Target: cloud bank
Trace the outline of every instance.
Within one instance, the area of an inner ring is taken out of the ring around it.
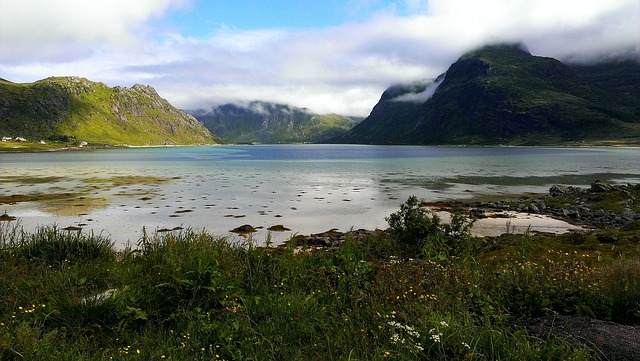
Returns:
[[[527,45],[532,54],[574,61],[586,61],[622,56],[640,57],[640,3],[636,0],[581,1],[521,0],[497,0],[469,1],[463,0],[399,1],[364,20],[319,28],[299,29],[277,28],[246,30],[224,27],[211,29],[206,36],[195,37],[181,32],[165,21],[172,12],[195,5],[185,0],[88,1],[78,0],[0,0],[0,77],[17,82],[28,82],[50,76],[77,75],[112,85],[130,86],[135,83],[149,84],[177,107],[191,109],[235,101],[265,100],[309,108],[315,112],[367,116],[385,88],[391,84],[435,77],[466,51],[488,43],[521,42]],[[352,1],[360,7],[363,1]]]

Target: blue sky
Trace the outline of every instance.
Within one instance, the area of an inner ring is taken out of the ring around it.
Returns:
[[[618,56],[630,56],[640,59],[640,0],[342,0],[260,0],[0,0],[0,77],[15,82],[31,82],[51,76],[80,76],[112,86],[131,86],[137,83],[150,85],[173,104],[182,109],[207,108],[227,102],[271,101],[309,108],[316,112],[366,116],[389,85],[436,77],[465,52],[489,43],[522,42],[536,55],[555,57],[564,60],[587,61]]]
[[[284,0],[218,0],[214,1],[196,0],[181,10],[168,15],[169,20],[177,25],[181,32],[196,36],[204,36],[221,27],[227,27],[248,30],[267,28],[302,29],[336,26],[346,22],[353,22],[364,21],[373,16],[384,13],[409,14],[417,10],[421,5],[417,2],[413,5],[409,2],[373,0],[354,0],[348,1],[326,0],[302,0],[298,1]]]
[[[268,0],[264,1],[236,0],[229,0],[209,1],[199,0],[186,9],[170,14],[169,18],[178,26],[180,31],[195,36],[203,36],[209,34],[217,28],[228,27],[248,30],[266,28],[303,28],[322,27],[340,24],[345,20],[345,14],[339,10],[340,5],[333,1],[315,1],[311,0],[303,1]]]

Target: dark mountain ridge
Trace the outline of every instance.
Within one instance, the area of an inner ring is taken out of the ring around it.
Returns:
[[[567,65],[553,58],[533,56],[519,45],[508,44],[483,47],[464,55],[439,77],[432,96],[423,102],[397,101],[401,96],[410,99],[407,95],[416,94],[423,90],[409,86],[394,86],[386,90],[368,117],[347,133],[330,141],[339,143],[410,144],[485,144],[542,145],[608,141],[637,142],[640,135],[640,112],[639,83],[632,80],[638,78],[640,66],[635,61],[593,65]],[[626,77],[631,73],[631,81]]]

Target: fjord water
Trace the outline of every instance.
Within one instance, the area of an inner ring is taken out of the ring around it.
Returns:
[[[86,231],[106,234],[119,246],[139,240],[144,226],[148,232],[179,227],[202,229],[217,235],[228,236],[231,229],[246,224],[261,228],[253,237],[259,244],[267,240],[267,227],[282,224],[292,231],[270,233],[274,241],[283,241],[296,233],[305,234],[316,233],[335,228],[342,231],[361,228],[373,229],[386,227],[385,217],[396,210],[411,194],[430,201],[483,197],[487,198],[526,193],[545,193],[552,184],[587,186],[596,179],[616,183],[640,183],[640,148],[446,147],[333,145],[253,145],[235,146],[141,148],[72,152],[0,154],[0,198],[29,194],[54,195],[40,200],[1,205],[7,213],[18,218],[26,231],[42,225],[56,224],[60,227],[79,225]],[[130,182],[109,182],[128,177],[141,180]],[[79,194],[70,202],[63,194]],[[152,181],[161,178],[168,182]]]

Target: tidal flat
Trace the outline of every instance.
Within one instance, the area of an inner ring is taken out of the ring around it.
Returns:
[[[257,231],[250,235],[258,244],[267,241],[282,242],[297,234],[313,234],[335,228],[343,232],[353,229],[387,228],[385,219],[413,194],[427,202],[505,198],[526,194],[546,194],[554,184],[588,187],[594,181],[601,180],[617,184],[640,183],[640,150],[635,148],[441,147],[290,145],[267,145],[125,149],[77,152],[0,154],[0,161],[4,171],[0,179],[0,208],[30,231],[41,225],[57,224],[61,227],[80,227],[83,231],[108,235],[120,247],[137,242],[145,232],[190,228],[203,229],[214,235],[241,237],[230,231],[247,224]],[[478,221],[473,228],[486,234],[501,232],[509,226],[520,231],[528,228],[555,233],[574,227],[544,215],[531,215],[521,212],[508,219],[495,218]]]

